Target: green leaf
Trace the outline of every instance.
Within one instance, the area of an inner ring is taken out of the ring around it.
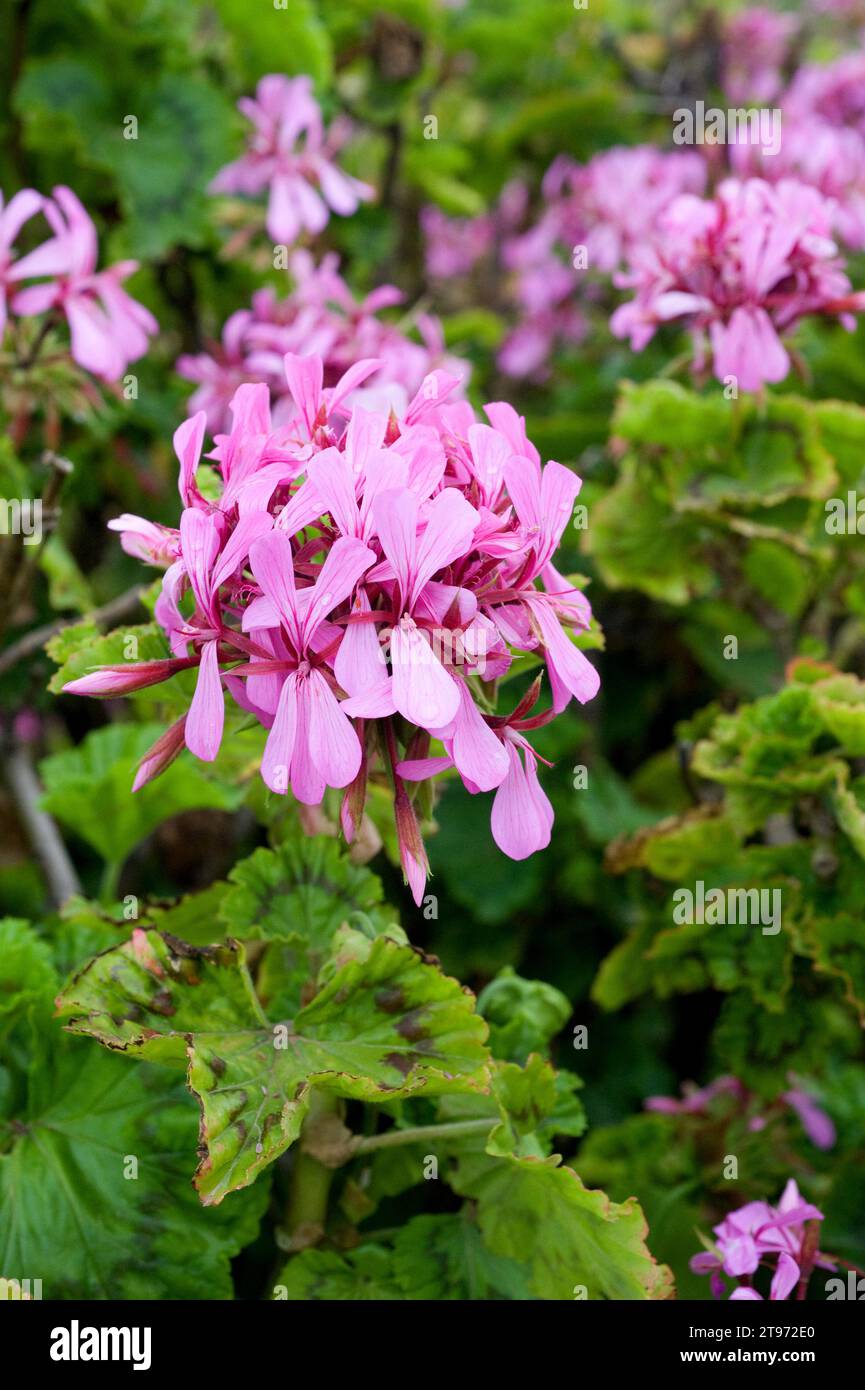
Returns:
[[[61,611],[70,609],[80,612],[85,612],[94,605],[90,587],[76,562],[59,535],[55,533],[48,537],[39,552],[39,564],[49,581],[49,596],[52,607]]]
[[[660,601],[681,605],[694,596],[710,592],[715,581],[711,566],[700,558],[694,547],[695,521],[676,514],[665,486],[651,471],[647,472],[636,459],[630,457],[624,461],[620,482],[593,504],[590,525],[585,538],[586,550],[596,559],[603,579],[612,588],[635,588]]]
[[[147,907],[145,915],[147,924],[155,927],[163,934],[168,933],[186,942],[197,945],[208,945],[222,941],[226,934],[220,915],[220,908],[229,889],[227,882],[217,881],[201,892],[187,895],[171,905],[154,904]]]
[[[15,106],[24,122],[29,145],[39,150],[56,151],[59,144],[78,149],[88,163],[93,160],[93,151],[86,149],[86,131],[100,128],[109,119],[111,96],[106,74],[94,63],[65,54],[51,57],[29,58],[14,92]]]
[[[275,849],[260,848],[233,868],[229,876],[231,886],[222,904],[221,917],[227,928],[239,937],[283,941],[304,941],[308,953],[324,957],[336,930],[354,915],[363,913],[383,927],[393,922],[393,909],[384,906],[381,880],[367,868],[353,864],[335,837],[301,835]]]
[[[728,445],[732,442],[734,422],[729,403],[719,395],[703,397],[677,383],[666,380],[654,380],[640,385],[629,382],[623,383],[612,424],[613,434],[640,444],[684,448],[701,448],[707,439]]]
[[[294,0],[282,9],[270,6],[257,11],[254,23],[250,23],[249,9],[246,0],[215,0],[215,6],[222,25],[230,37],[235,62],[242,70],[245,87],[251,87],[262,76],[277,71],[290,74],[310,74],[321,87],[330,80],[332,62],[331,45],[327,28],[311,0]]]
[[[689,1260],[699,1246],[694,1232],[706,1221],[698,1201],[702,1186],[698,1156],[699,1140],[690,1124],[671,1116],[648,1113],[629,1116],[618,1124],[594,1128],[580,1148],[579,1163],[581,1177],[590,1188],[601,1187],[615,1200],[624,1200],[637,1190],[651,1233],[652,1250],[659,1259],[675,1268],[678,1298],[709,1298],[708,1280],[689,1271]]]
[[[234,122],[227,96],[216,86],[188,73],[181,78],[167,71],[152,84],[136,89],[138,128],[136,139],[125,139],[119,121],[105,133],[100,152],[115,174],[127,220],[125,230],[131,254],[149,260],[163,255],[178,243],[197,248],[205,244],[210,233],[212,206],[206,186],[224,159]]]
[[[478,1008],[490,1025],[490,1048],[494,1056],[509,1061],[524,1062],[531,1052],[547,1052],[551,1040],[565,1025],[572,1013],[570,1001],[556,988],[544,982],[523,979],[508,965],[484,989],[478,997]]]
[[[390,1252],[379,1245],[365,1244],[345,1254],[315,1249],[303,1251],[289,1260],[279,1275],[274,1288],[274,1298],[278,1301],[283,1299],[305,1301],[381,1301],[398,1299],[401,1295],[393,1279],[393,1264]]]
[[[136,928],[129,940],[100,953],[74,974],[58,999],[58,1016],[69,1021],[69,1030],[93,1037],[108,1047],[159,1062],[185,1062],[192,1034],[217,1036],[261,1028],[262,1020],[255,1008],[242,948],[234,941],[222,946],[195,947],[148,928]]]
[[[0,1122],[0,1267],[5,1278],[42,1278],[44,1299],[224,1299],[233,1297],[229,1260],[254,1238],[268,1195],[265,1183],[221,1212],[204,1212],[188,1182],[188,1156],[196,1140],[195,1110],[181,1080],[162,1069],[145,1066],[133,1068],[93,1046],[51,1038],[53,1060],[43,1062],[32,1078],[26,1107],[10,1126]]]
[[[228,877],[231,885],[220,907],[220,918],[228,932],[242,939],[262,939],[270,943],[259,973],[259,990],[266,1005],[280,1016],[295,1011],[301,1002],[301,992],[314,981],[331,949],[336,932],[346,923],[360,924],[369,937],[386,932],[401,936],[394,909],[384,904],[381,880],[367,868],[353,864],[335,837],[298,835],[274,849],[261,848],[235,866]]]
[[[51,994],[58,984],[57,974],[54,967],[49,946],[39,938],[29,923],[9,917],[0,919],[0,1030],[13,1020],[33,1001]]]
[[[163,731],[160,725],[113,724],[90,733],[78,747],[47,757],[39,765],[45,792],[43,803],[45,809],[94,848],[108,865],[122,865],[131,850],[165,820],[183,811],[202,808],[235,809],[242,799],[242,791],[212,782],[189,756],[182,756],[157,779],[133,795],[131,789],[138,761]]]
[[[98,957],[74,979],[57,1003],[71,1030],[89,1034],[111,1047],[170,1061],[189,1051],[188,1081],[203,1106],[201,1136],[206,1152],[195,1177],[204,1203],[218,1203],[229,1192],[247,1185],[297,1138],[315,1086],[351,1099],[392,1100],[422,1091],[426,1094],[482,1089],[488,1082],[484,1022],[473,1010],[473,998],[411,948],[383,937],[368,943],[366,958],[349,960],[292,1020],[270,1027],[252,998],[241,947],[196,948],[140,930],[128,944]]]
[[[585,787],[580,790],[576,807],[577,815],[592,843],[604,846],[618,835],[632,833],[656,820],[657,813],[642,806],[633,794],[625,780],[603,758],[593,758]]]
[[[490,1134],[486,1142],[486,1152],[494,1155],[529,1154],[544,1157],[547,1152],[535,1136],[546,1117],[553,1112],[557,1099],[555,1074],[550,1064],[536,1054],[530,1057],[524,1067],[509,1063],[499,1065],[494,1074],[494,1094],[503,1115],[502,1121]]]
[[[96,953],[116,945],[123,940],[129,929],[129,921],[114,913],[102,905],[75,895],[65,902],[61,910],[61,920],[51,926],[51,947],[56,967],[62,980]]]
[[[469,1157],[460,1160],[453,1182],[456,1190],[478,1202],[478,1223],[485,1243],[494,1254],[519,1260],[528,1265],[530,1285],[537,1298],[569,1301],[583,1285],[588,1297],[619,1300],[669,1297],[673,1286],[669,1270],[655,1262],[645,1244],[647,1225],[635,1198],[617,1205],[602,1192],[587,1190],[574,1169],[560,1165],[559,1157],[501,1155],[495,1158]]]
[[[477,1227],[465,1210],[461,1213],[417,1216],[408,1221],[394,1236],[392,1266],[399,1297],[410,1300],[482,1300],[498,1297],[522,1300],[531,1298],[523,1265],[514,1260],[495,1255],[485,1246]]]

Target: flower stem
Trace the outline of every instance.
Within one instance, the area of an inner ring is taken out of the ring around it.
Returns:
[[[106,863],[101,877],[99,893],[100,901],[107,906],[113,905],[118,896],[119,883],[123,861]]]
[[[487,1117],[401,1129],[392,1129],[384,1133],[363,1138],[356,1142],[354,1153],[364,1153],[405,1144],[435,1140],[447,1140],[475,1134],[486,1134],[496,1125],[497,1119]]]

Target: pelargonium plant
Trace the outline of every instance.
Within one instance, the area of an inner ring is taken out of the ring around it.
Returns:
[[[723,1097],[733,1102],[734,1109],[745,1119],[748,1131],[755,1133],[762,1132],[772,1120],[789,1110],[795,1114],[811,1143],[820,1150],[830,1150],[836,1142],[836,1130],[831,1118],[808,1090],[804,1089],[794,1076],[790,1076],[791,1087],[777,1096],[772,1104],[768,1105],[750,1091],[737,1076],[725,1073],[702,1088],[686,1083],[682,1088],[682,1098],[658,1095],[647,1097],[643,1105],[647,1112],[712,1119],[716,1101]]]
[[[402,414],[363,408],[355,395],[380,362],[361,359],[332,387],[325,387],[323,359],[285,354],[285,373],[296,413],[275,428],[266,384],[241,384],[232,399],[232,430],[216,436],[212,452],[222,487],[214,500],[197,485],[207,417],[201,410],[175,432],[182,512],[177,530],[126,514],[113,523],[127,551],[166,569],[156,611],[173,655],[162,660],[105,667],[66,685],[69,692],[110,697],[154,685],[187,668],[198,668],[192,705],[144,756],[134,785],[139,789],[167,767],[184,745],[205,762],[217,758],[225,727],[224,693],[268,730],[260,772],[270,790],[316,807],[329,787],[343,790],[341,825],[349,842],[361,824],[368,777],[382,766],[391,781],[403,871],[419,904],[427,875],[426,855],[409,788],[455,766],[469,793],[495,792],[490,827],[500,849],[519,860],[548,845],[553,818],[528,735],[576,699],[588,702],[598,690],[598,674],[574,641],[591,623],[586,597],[555,569],[554,556],[581,485],[578,476],[555,461],[542,466],[521,417],[504,401],[486,405],[487,424],[454,395],[459,380],[440,369],[430,374]],[[518,652],[540,656],[550,682],[551,707],[538,711],[541,676],[512,708],[496,713],[496,689]]]
[[[703,200],[686,194],[675,199],[660,216],[655,235],[646,246],[633,252],[630,270],[616,278],[620,286],[635,289],[635,297],[615,311],[610,324],[616,336],[629,338],[635,352],[645,347],[663,323],[676,322],[690,330],[694,347],[692,365],[697,373],[709,369],[720,382],[734,377],[740,390],[753,391],[787,377],[792,360],[781,338],[808,315],[834,316],[852,332],[856,315],[865,305],[865,292],[854,292],[832,236],[834,208],[817,190],[791,178],[772,185],[760,179],[728,180],[720,185],[714,198]]]
[[[725,1291],[724,1274],[739,1281],[730,1296],[731,1300],[762,1300],[763,1295],[753,1286],[753,1276],[761,1265],[775,1261],[769,1294],[770,1301],[784,1301],[803,1281],[805,1286],[815,1265],[830,1270],[835,1268],[834,1262],[818,1251],[812,1233],[818,1229],[815,1224],[824,1220],[823,1212],[802,1198],[794,1179],[790,1179],[776,1208],[763,1201],[752,1201],[730,1214],[714,1228],[716,1239],[714,1247],[692,1257],[690,1264],[694,1273],[710,1273],[714,1297],[721,1297]]]
[[[375,191],[368,185],[346,174],[333,160],[350,131],[345,122],[336,122],[325,132],[321,111],[313,94],[311,78],[303,75],[291,79],[279,74],[269,74],[259,81],[255,98],[241,98],[237,106],[253,126],[245,154],[219,171],[210,186],[210,192],[255,196],[266,191],[268,195],[266,230],[274,242],[291,245],[305,232],[318,235],[328,223],[331,212],[347,217],[356,211],[359,204],[372,198]]]
[[[381,311],[401,303],[405,296],[394,285],[381,285],[358,301],[340,273],[338,258],[330,253],[316,263],[310,251],[298,249],[290,255],[289,270],[294,287],[281,299],[271,286],[254,292],[250,308],[236,311],[225,323],[221,341],[205,352],[181,355],[176,364],[177,373],[198,385],[187,403],[191,415],[203,409],[211,432],[224,432],[230,428],[232,397],[240,384],[262,382],[270,389],[274,424],[289,423],[297,411],[283,368],[285,353],[318,354],[323,360],[325,389],[331,387],[360,359],[376,357],[378,365],[364,383],[367,403],[403,412],[426,375],[439,366],[468,380],[469,364],[445,352],[441,324],[428,313],[414,315],[421,342],[410,338],[401,326],[381,317]]]
[[[43,334],[51,327],[52,317],[64,315],[69,325],[71,357],[84,369],[106,382],[118,381],[128,365],[146,353],[149,339],[159,328],[151,312],[125,292],[122,284],[139,266],[129,259],[97,272],[98,242],[95,226],[79,199],[69,187],[57,186],[49,199],[30,189],[19,191],[3,210],[0,194],[0,340],[4,333],[10,313],[23,318],[45,315],[39,332]],[[54,235],[30,252],[16,258],[14,244],[24,225],[41,212]]]
[[[509,316],[516,320],[499,347],[498,365],[509,377],[542,380],[548,374],[550,358],[559,345],[575,346],[586,339],[590,326],[586,312],[599,275],[607,276],[627,263],[631,252],[653,236],[659,216],[678,194],[704,192],[708,167],[700,154],[690,151],[663,152],[651,146],[617,147],[594,156],[584,166],[563,154],[554,159],[542,180],[540,212],[529,215],[529,189],[519,179],[508,182],[491,213],[469,219],[450,219],[437,208],[424,208],[422,226],[426,240],[426,267],[433,281],[470,274],[481,259],[491,255],[496,259],[497,281],[503,285]],[[593,272],[591,292],[585,289],[585,271]],[[575,256],[585,250],[585,267],[578,267]]]

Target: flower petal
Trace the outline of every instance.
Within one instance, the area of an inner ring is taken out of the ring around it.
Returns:
[[[194,755],[204,761],[213,761],[218,753],[222,738],[225,714],[223,693],[218,662],[218,644],[215,640],[203,643],[197,684],[187,717],[185,729],[186,745]]]
[[[460,701],[459,690],[455,680],[443,667],[425,636],[409,621],[397,625],[392,632],[390,649],[393,678],[393,699],[397,709],[407,719],[420,727],[437,729],[449,725],[456,716]]]
[[[328,786],[342,788],[353,781],[360,767],[362,752],[361,745],[355,730],[319,671],[313,669],[307,678],[309,690],[309,746],[312,759],[324,777]]]
[[[283,794],[287,791],[295,746],[297,726],[297,676],[291,672],[284,682],[281,690],[273,724],[266,743],[261,765],[261,775],[266,784],[272,791]]]

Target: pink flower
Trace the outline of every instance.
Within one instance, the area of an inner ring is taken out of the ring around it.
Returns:
[[[246,154],[220,171],[209,186],[212,193],[238,193],[253,196],[267,189],[269,196],[266,225],[269,236],[277,243],[292,245],[304,231],[316,235],[326,227],[331,211],[345,217],[355,212],[360,202],[369,200],[375,191],[338,168],[332,158],[345,133],[336,126],[325,136],[320,109],[313,95],[311,78],[302,75],[292,79],[273,73],[259,80],[255,99],[243,98],[237,105],[254,127]]]
[[[683,194],[702,194],[707,180],[707,166],[701,155],[694,151],[663,152],[652,146],[614,147],[595,155],[582,167],[563,155],[554,160],[544,179],[543,190],[561,242],[569,248],[579,244],[586,246],[588,267],[609,274],[627,262],[652,235],[662,214],[674,199]]]
[[[53,190],[53,199],[43,202],[44,213],[55,235],[14,265],[15,280],[48,276],[55,278],[19,291],[13,302],[14,312],[26,315],[41,314],[56,306],[62,309],[69,323],[72,356],[83,368],[108,381],[118,380],[128,364],[146,353],[149,337],[159,329],[151,313],[121,289],[122,282],[138,268],[135,261],[122,262],[96,273],[98,250],[95,226],[75,194],[62,185]]]
[[[798,26],[795,16],[778,13],[762,6],[755,6],[730,17],[725,25],[722,86],[727,97],[734,103],[743,102],[768,103],[778,95],[782,84],[782,69]]]
[[[826,1113],[806,1091],[796,1088],[786,1092],[781,1098],[797,1115],[808,1137],[815,1146],[824,1150],[831,1149],[834,1145],[836,1137],[835,1127],[831,1119]]]
[[[798,1084],[782,1094],[768,1108],[768,1113],[762,1113],[762,1102],[735,1076],[725,1074],[702,1088],[697,1088],[690,1082],[684,1084],[682,1098],[659,1096],[648,1097],[643,1104],[647,1111],[675,1115],[692,1115],[708,1118],[717,1117],[715,1102],[720,1096],[730,1096],[734,1102],[734,1107],[727,1107],[728,1119],[738,1114],[747,1118],[748,1130],[758,1132],[766,1128],[771,1118],[785,1107],[793,1110],[811,1142],[821,1149],[830,1149],[835,1143],[835,1127],[830,1117],[810,1094]],[[788,1080],[795,1083],[796,1079],[791,1073]]]
[[[807,1221],[823,1221],[823,1213],[801,1198],[795,1180],[789,1179],[776,1209],[762,1201],[750,1202],[724,1219],[714,1230],[717,1239],[713,1250],[700,1253],[691,1258],[690,1267],[695,1273],[712,1273],[715,1294],[724,1286],[714,1282],[719,1272],[746,1281],[731,1297],[749,1299],[762,1297],[750,1287],[751,1278],[761,1263],[778,1256],[770,1293],[771,1299],[786,1299],[804,1273],[810,1274],[811,1264],[816,1263],[832,1268],[831,1262],[818,1253],[812,1255],[807,1266],[803,1260]]]
[[[469,273],[491,247],[494,233],[493,219],[487,215],[470,218],[452,218],[433,205],[427,205],[421,211],[420,222],[425,241],[426,269],[430,277],[444,280]]]
[[[865,249],[865,137],[857,129],[834,126],[816,114],[804,114],[794,119],[785,118],[780,149],[773,154],[766,153],[759,144],[743,142],[731,146],[730,155],[734,170],[739,176],[757,175],[771,183],[792,177],[817,189],[831,204],[834,226],[841,240],[853,250]]]
[[[461,704],[454,721],[439,733],[446,750],[446,756],[423,759],[407,759],[398,764],[399,775],[409,781],[421,781],[455,765],[468,791],[473,795],[483,791],[495,790],[491,816],[491,832],[498,847],[512,859],[521,860],[546,847],[550,841],[554,817],[552,805],[540,786],[537,771],[538,757],[521,731],[545,723],[548,716],[527,717],[538,696],[540,686],[537,681],[511,715],[488,723],[480,716],[464,684],[460,685]]]
[[[482,218],[459,221],[447,218],[435,208],[424,211],[428,273],[442,279],[468,272],[482,255],[495,251],[498,257],[497,278],[514,321],[498,351],[497,363],[508,375],[542,381],[549,372],[549,359],[556,349],[582,343],[589,329],[585,309],[598,287],[591,274],[611,272],[648,239],[662,210],[681,192],[702,192],[706,178],[706,163],[694,152],[663,153],[647,146],[607,150],[581,166],[563,155],[554,160],[542,183],[543,206],[539,216],[525,224],[529,197],[527,186],[515,180],[505,186],[493,210]]]
[[[12,247],[23,224],[43,207],[43,198],[32,189],[17,192],[5,207],[0,193],[0,342],[3,337],[7,320],[7,295],[14,282],[19,279],[21,262],[15,263]]]
[[[180,545],[179,533],[172,529],[125,512],[120,516],[108,522],[108,528],[119,533],[123,550],[133,557],[154,565],[168,565],[178,557]]]
[[[804,117],[818,117],[834,126],[855,129],[865,136],[865,54],[861,50],[843,55],[832,63],[825,65],[806,64],[799,68],[784,97],[784,113],[794,120]]]
[[[376,359],[378,365],[363,386],[362,398],[368,407],[403,411],[425,377],[439,365],[468,381],[469,364],[447,357],[438,321],[419,314],[416,321],[419,342],[382,317],[382,311],[402,301],[401,293],[394,286],[383,285],[358,302],[338,272],[338,258],[329,254],[317,266],[308,252],[296,251],[289,262],[295,287],[287,297],[279,300],[271,288],[254,294],[251,308],[234,313],[225,323],[221,344],[212,346],[208,352],[180,357],[176,365],[179,374],[198,385],[187,405],[191,414],[203,409],[212,432],[226,429],[233,394],[242,382],[265,382],[274,400],[274,419],[279,423],[290,417],[293,403],[284,369],[285,354],[322,357],[324,386],[331,387],[357,360]]]
[[[375,553],[356,540],[341,537],[334,544],[313,585],[299,593],[294,586],[292,545],[284,533],[274,532],[252,544],[250,565],[271,608],[266,609],[266,621],[262,621],[264,605],[260,599],[256,617],[254,607],[247,608],[245,628],[254,632],[258,623],[270,627],[274,610],[280,624],[280,655],[286,671],[262,762],[262,777],[272,790],[285,793],[289,782],[297,799],[309,805],[319,805],[326,786],[344,787],[354,780],[361,763],[361,748],[357,735],[334,695],[331,681],[319,661],[316,640],[328,614],[352,592],[362,573],[374,562]]]
[[[783,1252],[779,1254],[776,1269],[771,1282],[769,1297],[770,1301],[785,1301],[798,1283],[800,1278],[800,1268],[791,1256]],[[751,1286],[740,1285],[730,1295],[731,1301],[740,1300],[753,1300],[762,1301],[762,1295]]]
[[[226,696],[268,731],[260,771],[269,789],[317,807],[329,788],[345,789],[340,823],[350,837],[361,823],[369,780],[384,779],[392,791],[398,842],[406,879],[419,903],[428,871],[421,831],[405,782],[425,779],[454,764],[472,794],[493,792],[492,836],[507,855],[521,859],[548,844],[554,815],[538,779],[538,759],[526,737],[575,697],[584,702],[597,691],[597,674],[566,633],[589,626],[589,603],[553,567],[553,556],[581,483],[555,461],[543,467],[520,418],[506,402],[490,403],[485,424],[457,394],[460,379],[439,367],[430,372],[401,410],[376,408],[362,388],[380,366],[377,359],[359,359],[329,385],[321,357],[285,353],[282,419],[272,419],[267,385],[240,384],[229,403],[230,426],[208,454],[219,482],[217,495],[197,485],[207,420],[200,410],[175,433],[182,510],[177,531],[126,515],[113,522],[127,551],[166,569],[155,612],[173,655],[159,662],[130,663],[91,673],[67,687],[78,694],[114,695],[151,685],[187,667],[198,669],[189,712],[156,742],[140,766],[136,788],[160,773],[184,746],[203,761],[216,758],[224,734]],[[492,713],[488,697],[518,651],[540,653],[549,678],[552,707],[534,714],[542,677],[507,718]]]
[[[816,190],[794,180],[783,180],[774,186],[756,179],[744,181],[726,180],[710,202],[683,195],[674,201],[660,218],[656,237],[640,256],[635,253],[632,270],[616,282],[636,289],[635,298],[615,311],[610,324],[616,336],[630,337],[632,349],[640,351],[663,322],[678,320],[690,329],[695,343],[695,367],[703,366],[707,335],[714,375],[720,380],[735,378],[741,390],[756,391],[766,382],[778,382],[786,376],[791,362],[779,335],[792,329],[803,316],[814,314],[838,316],[849,330],[864,302],[862,294],[853,294],[831,234],[833,210]]]
[[[435,574],[469,551],[479,515],[458,490],[447,487],[429,503],[422,518],[416,495],[408,487],[381,493],[375,506],[376,531],[386,560],[371,578],[394,578],[394,625],[389,639],[392,674],[370,691],[376,714],[398,712],[412,723],[427,729],[444,727],[455,718],[459,703],[459,687],[430,643],[429,630],[441,625],[442,612],[438,594],[427,587]],[[354,713],[365,714],[368,697],[359,695],[350,703]],[[447,594],[448,605],[459,602],[459,594]]]
[[[744,1087],[736,1077],[725,1075],[718,1078],[707,1086],[699,1089],[693,1087],[693,1082],[683,1087],[683,1098],[660,1096],[647,1097],[643,1107],[650,1112],[670,1114],[699,1114],[704,1113],[717,1096],[728,1094],[742,1100],[747,1094]]]

